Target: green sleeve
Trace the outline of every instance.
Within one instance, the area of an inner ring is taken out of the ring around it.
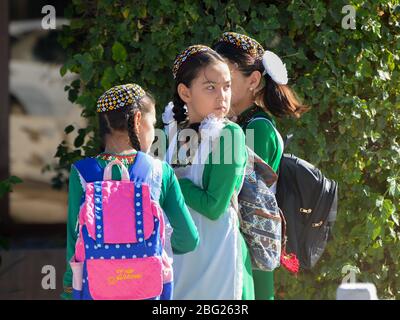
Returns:
[[[72,165],[69,182],[68,205],[67,230],[67,237],[66,260],[66,270],[63,281],[64,287],[64,292],[61,297],[64,299],[71,299],[72,281],[72,271],[70,267],[69,262],[75,252],[75,245],[77,238],[78,234],[76,228],[77,220],[80,208],[81,198],[84,191],[82,187],[80,182],[79,175],[76,169]]]
[[[245,146],[245,137],[241,128],[237,125],[233,123],[229,123],[224,129],[224,134],[221,135],[218,145],[209,156],[208,161],[205,165],[202,182],[204,188],[197,187],[190,179],[183,179],[179,180],[186,203],[192,208],[201,214],[212,220],[217,220],[226,210],[230,203],[234,190],[240,188],[247,159],[247,154]],[[219,154],[219,163],[212,163],[211,159],[218,159]],[[232,139],[226,140],[225,134],[231,135]],[[225,155],[228,155],[226,160],[231,160],[224,163]]]
[[[254,152],[263,159],[266,163],[270,165],[275,172],[278,170],[282,153],[283,151],[279,142],[279,139],[271,122],[264,119],[259,119],[253,121],[248,125],[247,130],[252,129],[254,130]]]
[[[163,171],[162,188],[160,196],[160,204],[164,211],[173,229],[171,240],[171,244],[174,254],[183,254],[194,250],[197,246],[199,242],[199,237],[197,229],[189,211],[185,203],[185,200],[182,194],[180,186],[172,168],[167,163],[163,163]]]

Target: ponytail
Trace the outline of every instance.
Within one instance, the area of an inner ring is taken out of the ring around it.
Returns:
[[[232,43],[222,40],[213,45],[215,50],[231,62],[237,64],[239,70],[245,77],[249,77],[254,71],[258,71],[263,75],[264,81],[264,86],[256,95],[256,100],[265,110],[278,117],[289,115],[298,119],[305,112],[310,108],[301,103],[291,88],[287,84],[287,79],[286,68],[278,56],[269,51],[265,51],[261,57],[258,53],[254,55],[242,48],[237,46],[237,43]],[[270,73],[274,76],[275,81],[271,78]],[[264,65],[265,64],[269,67],[267,71]],[[264,55],[267,61],[264,62]],[[268,66],[268,61],[272,62]]]
[[[262,106],[276,117],[282,117],[286,115],[289,115],[296,118],[300,118],[302,114],[309,110],[308,106],[302,104],[288,85],[284,84],[278,84],[267,74],[264,75],[265,83],[264,87],[258,92],[257,97]]]

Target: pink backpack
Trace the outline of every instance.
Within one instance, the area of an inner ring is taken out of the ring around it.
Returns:
[[[152,199],[149,183],[149,178],[155,160],[142,152],[138,152],[135,162],[128,171],[124,165],[118,160],[111,161],[103,170],[95,158],[86,158],[73,164],[79,173],[85,192],[79,214],[78,221],[79,232],[76,247],[75,254],[70,263],[73,273],[73,299],[158,299],[163,291],[164,275],[171,272],[171,268],[165,256],[164,216],[158,202]],[[121,181],[111,180],[112,168],[115,164],[120,166],[122,171]]]

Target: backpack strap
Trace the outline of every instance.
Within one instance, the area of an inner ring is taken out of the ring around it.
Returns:
[[[86,183],[89,182],[100,181],[103,179],[104,169],[101,167],[96,159],[91,157],[90,157],[79,160],[72,165],[77,169],[81,182],[82,186],[85,191],[86,188]]]
[[[256,120],[264,120],[270,123],[272,126],[278,138],[279,143],[282,149],[282,153],[285,148],[288,142],[293,136],[294,135],[290,135],[285,138],[285,140],[283,140],[283,139],[279,132],[276,128],[274,124],[269,118],[263,116],[259,116],[252,119],[247,123],[246,127]]]
[[[249,120],[251,121],[248,122],[246,127],[252,123],[253,122],[257,120],[266,120],[271,123],[271,124],[275,129],[275,126],[273,122],[268,118],[263,116],[257,116],[259,117],[255,117]]]
[[[282,147],[283,152],[287,147],[290,142],[293,138],[293,134],[290,134],[286,135],[282,140],[282,138],[279,134],[278,137],[280,137],[281,139],[279,139],[282,143],[283,149]],[[252,122],[256,120],[263,119],[264,119],[270,122],[276,131],[277,131],[276,127],[272,120],[266,116],[265,116],[260,115],[256,117],[252,119],[251,119],[245,124],[245,128]]]
[[[285,150],[290,142],[293,138],[294,135],[292,134],[288,134],[284,139],[284,150]]]
[[[114,165],[118,165],[121,169],[121,181],[130,181],[130,178],[128,170],[126,168],[120,160],[116,159],[107,164],[108,165],[104,168],[104,172],[103,181],[112,180],[112,168]]]
[[[129,170],[131,179],[135,183],[143,183],[145,182],[149,184],[151,197],[158,202],[160,195],[161,191],[162,177],[162,162],[159,160],[152,157],[147,154],[142,152],[138,152],[136,159],[134,163]],[[165,225],[166,223],[162,208],[157,206],[156,209],[157,213],[157,217],[160,223],[161,236],[162,245],[164,248],[165,242]]]
[[[264,120],[270,123],[274,130],[276,135],[278,138],[278,143],[280,144],[282,151],[282,155],[286,145],[286,140],[284,141],[278,130],[276,128],[273,122],[268,118],[264,116],[259,116],[250,120],[247,124],[247,126],[254,121],[259,120]],[[270,190],[275,194],[276,194],[277,190],[277,181],[270,186]]]
[[[104,170],[95,158],[88,157],[78,161],[73,164],[73,165],[77,170],[81,178],[81,180],[85,185],[87,182],[102,181],[104,176]],[[150,175],[153,164],[154,159],[150,156],[142,152],[138,152],[136,160],[129,170],[130,180],[136,183],[147,181]]]
[[[153,165],[153,158],[145,153],[138,151],[135,162],[134,163],[131,167],[129,171],[131,181],[135,183],[142,183],[149,180],[148,179]]]
[[[72,166],[77,170],[82,187],[84,191],[82,195],[81,202],[81,206],[85,200],[86,184],[90,182],[99,181],[103,180],[104,169],[101,167],[96,159],[91,157],[87,157],[75,162]],[[79,228],[80,220],[78,216],[75,228],[76,235],[80,234],[79,233]]]
[[[237,122],[242,128],[244,132],[250,124],[254,121],[259,120],[265,120],[269,122],[271,124],[275,131],[278,137],[279,142],[282,147],[283,151],[286,146],[286,145],[288,138],[285,138],[285,141],[283,140],[281,135],[280,134],[277,130],[275,125],[272,119],[268,114],[266,114],[262,108],[256,105],[249,111],[249,112],[246,117],[242,118],[240,115],[237,121]],[[260,114],[256,116],[255,117],[256,114]]]
[[[247,112],[245,112],[245,115],[242,114],[238,116],[237,120],[235,121],[244,129],[242,130],[246,130],[246,129],[249,124],[249,123],[257,113],[262,113],[266,116],[263,109],[260,107],[256,105],[255,105]]]
[[[153,159],[152,176],[152,178],[150,182],[151,188],[151,193],[154,200],[158,202],[160,197],[162,184],[162,176],[163,172],[162,163],[161,161],[157,159]]]
[[[159,201],[160,196],[161,192],[162,180],[162,163],[159,159],[155,159],[143,152],[138,152],[136,160],[134,164],[130,169],[130,173],[131,181],[141,183],[146,182],[149,184],[152,198],[156,201]]]

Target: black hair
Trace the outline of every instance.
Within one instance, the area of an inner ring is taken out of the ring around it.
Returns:
[[[215,62],[222,62],[226,63],[226,61],[223,57],[213,50],[210,49],[206,51],[200,52],[188,57],[185,62],[181,65],[177,71],[175,81],[175,89],[173,97],[173,102],[174,106],[173,108],[174,118],[179,124],[187,120],[187,113],[184,107],[185,103],[179,95],[178,90],[178,85],[182,82],[185,86],[189,87],[194,79],[197,77],[200,70]]]
[[[127,131],[129,138],[131,146],[138,151],[142,150],[141,149],[140,141],[134,127],[134,117],[136,110],[140,110],[142,114],[150,113],[154,107],[155,101],[153,97],[150,94],[146,93],[146,95],[139,100],[134,102],[132,105],[122,107],[122,108],[110,111],[99,113],[99,131],[101,142],[101,149],[104,150],[105,146],[105,139],[107,134],[111,134],[114,130],[121,131]]]
[[[288,115],[298,118],[305,112],[309,110],[307,106],[302,104],[296,96],[292,89],[288,85],[278,84],[267,74],[263,75],[264,81],[264,85],[262,89],[258,91],[256,96],[260,101],[263,107],[275,116],[282,117]],[[261,58],[257,57],[254,57],[244,50],[230,43],[223,41],[218,41],[212,48],[231,62],[236,64],[240,72],[247,77],[251,75],[255,71],[259,71],[262,75],[265,70]]]

